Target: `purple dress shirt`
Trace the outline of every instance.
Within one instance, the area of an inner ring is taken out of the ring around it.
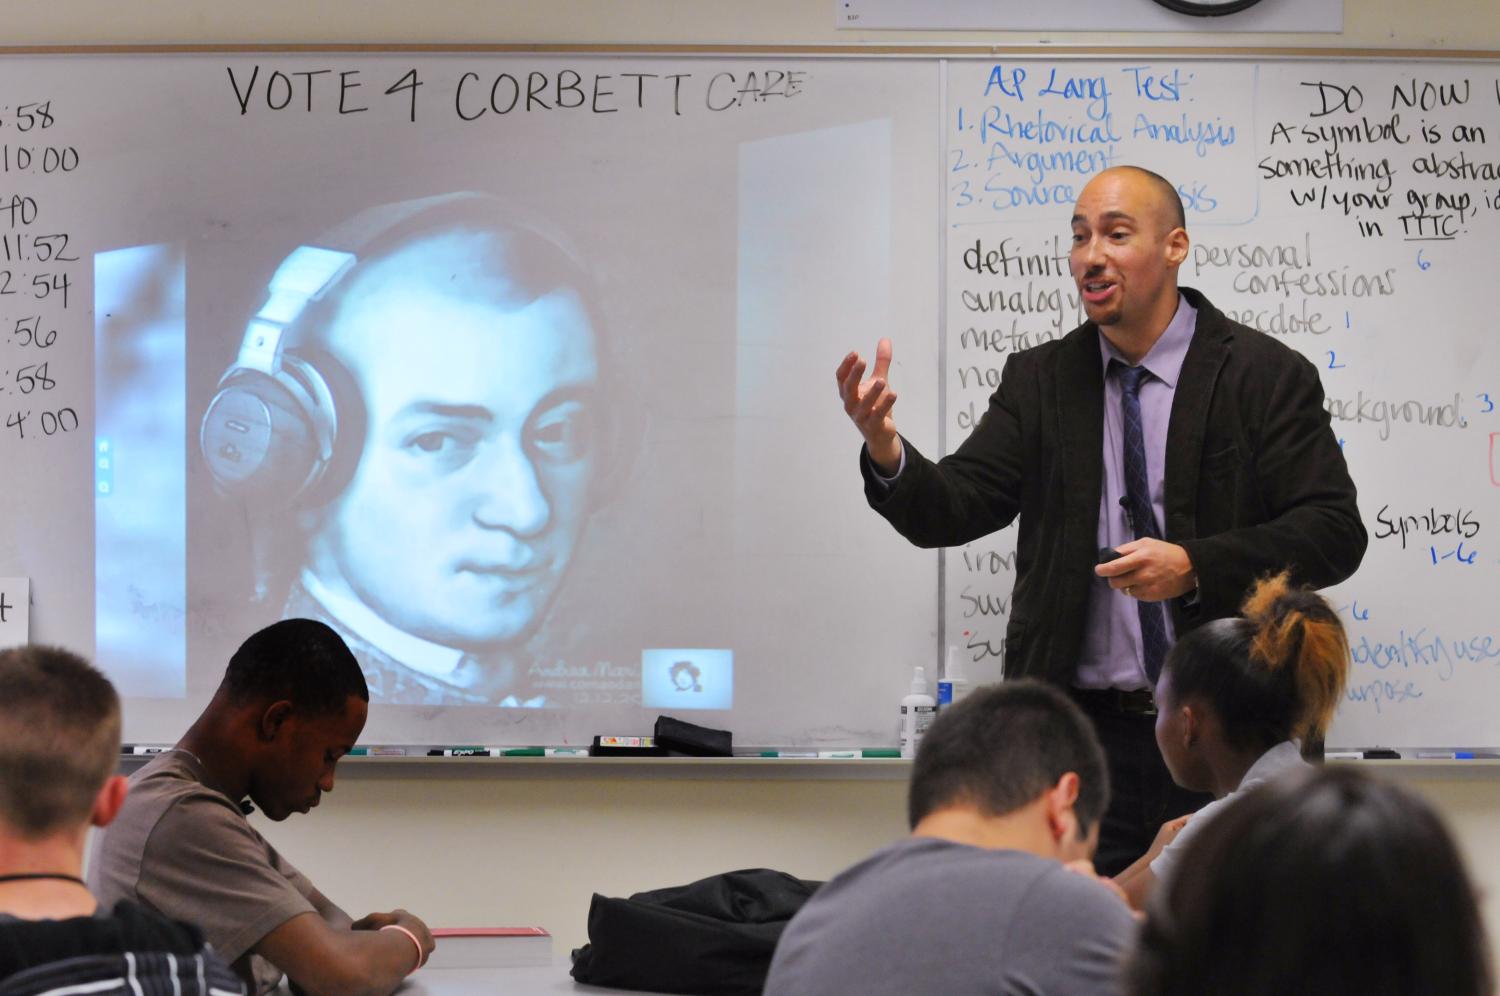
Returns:
[[[1109,587],[1105,579],[1096,579],[1091,587],[1084,623],[1084,635],[1075,685],[1090,689],[1137,689],[1147,687],[1138,610],[1133,599]],[[1176,385],[1195,329],[1196,311],[1179,294],[1179,306],[1165,331],[1141,362],[1152,375],[1144,379],[1139,392],[1152,508],[1160,535],[1164,535],[1164,471],[1168,427]],[[1097,529],[1097,546],[1114,548],[1135,539],[1120,501],[1126,492],[1123,458],[1122,388],[1119,378],[1108,374],[1110,360],[1128,363],[1103,334],[1099,335],[1101,362],[1105,368],[1103,446],[1103,482]],[[1169,612],[1166,617],[1168,639],[1176,639]]]

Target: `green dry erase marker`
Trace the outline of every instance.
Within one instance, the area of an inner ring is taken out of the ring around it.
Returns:
[[[826,750],[818,752],[818,757],[826,759],[879,759],[900,758],[901,754],[899,748],[864,748],[862,749]]]

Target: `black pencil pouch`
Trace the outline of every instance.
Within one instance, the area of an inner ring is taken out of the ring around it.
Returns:
[[[660,746],[677,753],[693,756],[716,757],[732,757],[732,734],[728,731],[707,728],[661,714],[657,719],[654,730],[655,742]]]

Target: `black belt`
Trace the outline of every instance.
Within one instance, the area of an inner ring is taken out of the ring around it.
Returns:
[[[1157,711],[1150,689],[1123,690],[1119,689],[1086,689],[1073,687],[1068,690],[1076,702],[1087,711],[1128,715],[1153,716]]]

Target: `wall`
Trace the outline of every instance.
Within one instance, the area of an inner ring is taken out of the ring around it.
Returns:
[[[403,905],[439,926],[538,924],[551,930],[558,952],[583,944],[591,894],[621,896],[739,868],[770,867],[819,880],[905,833],[905,765],[877,761],[879,778],[796,777],[663,775],[658,768],[606,762],[555,760],[526,766],[461,761],[440,766],[425,764],[420,778],[378,761],[344,765],[336,789],[310,817],[295,817],[280,826],[257,823],[266,835],[354,916]]]
[[[273,841],[355,914],[403,903],[438,924],[516,922],[548,925],[562,947],[582,942],[589,892],[620,894],[737,867],[768,865],[808,877],[825,877],[903,831],[904,784],[898,780],[658,777],[643,767],[596,776],[592,767],[560,773],[431,772],[373,765],[344,772],[339,787],[316,814],[267,829]],[[1046,41],[1070,45],[1119,45],[1121,37],[1061,32],[1045,36],[836,32],[830,0],[766,0],[754,6],[682,0],[537,0],[531,3],[478,1],[411,4],[394,0],[314,4],[284,0],[234,5],[178,0],[84,0],[62,4],[46,0],[13,0],[5,6],[7,45],[198,43],[564,43],[808,45],[911,44],[1016,45]],[[1500,50],[1500,15],[1480,0],[1433,0],[1421,5],[1392,0],[1346,0],[1345,31],[1341,36],[1140,35],[1124,41],[1144,45]],[[1494,897],[1500,888],[1500,772],[1416,766],[1395,771],[1437,804],[1455,827],[1480,882]],[[1486,903],[1492,930],[1500,923],[1500,901]]]
[[[442,0],[418,5],[395,0],[343,0],[318,4],[279,0],[230,5],[189,0],[76,0],[62,5],[43,0],[14,0],[6,4],[6,45],[201,43],[570,43],[796,45],[918,44],[1023,45],[1044,42],[1072,45],[1120,45],[1119,33],[1058,32],[1036,35],[1008,32],[845,32],[835,30],[833,0],[766,0],[752,5],[696,0],[507,0]],[[1500,48],[1500,19],[1485,0],[1436,0],[1419,6],[1398,0],[1345,0],[1345,32],[1341,35],[1287,35],[1141,34],[1124,39],[1130,45],[1281,47],[1292,46],[1486,50]]]
[[[313,814],[275,825],[259,819],[258,827],[353,916],[403,905],[439,926],[539,924],[551,930],[558,953],[585,943],[588,907],[593,892],[617,897],[743,867],[773,867],[809,879],[823,879],[905,833],[905,766],[881,761],[871,771],[830,761],[832,768],[789,762],[795,774],[772,777],[746,772],[710,780],[637,765],[601,772],[598,763],[554,760],[548,767],[459,761],[450,766],[421,765],[422,775],[378,761],[344,763],[335,790]],[[1500,948],[1500,762],[1446,763],[1366,762],[1424,794],[1447,817],[1487,898],[1484,906],[1493,948]]]

